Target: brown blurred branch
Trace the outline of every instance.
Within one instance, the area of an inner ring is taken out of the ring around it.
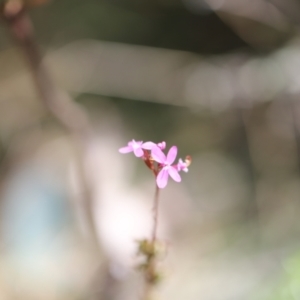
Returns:
[[[7,4],[2,7],[1,14],[3,19],[7,25],[13,38],[19,46],[26,58],[28,62],[41,100],[45,106],[67,130],[76,136],[81,137],[88,136],[91,130],[86,115],[66,94],[59,90],[47,72],[46,68],[43,64],[41,55],[35,41],[33,27],[30,19],[25,8],[20,1],[12,0],[14,1],[8,1]]]
[[[86,172],[84,166],[84,154],[86,150],[86,142],[92,137],[92,130],[87,117],[84,111],[70,99],[68,95],[59,89],[53,81],[42,61],[42,57],[38,47],[35,41],[33,25],[27,12],[28,6],[22,0],[10,0],[1,5],[0,12],[1,18],[7,26],[12,37],[22,52],[28,62],[35,84],[41,100],[46,108],[63,126],[71,135],[75,143],[77,154],[79,170],[80,170],[81,182],[84,188],[84,209],[91,233],[94,246],[99,250],[92,214],[92,201],[90,191],[90,184],[86,177]],[[35,1],[36,5],[47,1]]]

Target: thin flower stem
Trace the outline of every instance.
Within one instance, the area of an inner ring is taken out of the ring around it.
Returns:
[[[153,228],[151,240],[153,247],[156,241],[157,232],[158,222],[158,214],[159,196],[159,189],[157,185],[156,186],[154,199],[153,210]]]
[[[157,239],[158,217],[159,195],[159,189],[157,185],[156,186],[153,207],[152,211],[153,213],[153,226],[150,244],[151,251],[147,258],[147,266],[145,270],[145,282],[144,295],[143,300],[150,300],[151,298],[152,290],[157,281],[156,260],[156,243]]]

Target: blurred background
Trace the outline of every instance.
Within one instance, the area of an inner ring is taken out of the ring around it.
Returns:
[[[93,299],[108,300],[140,299],[142,283],[138,272],[133,269],[136,264],[136,240],[150,234],[152,222],[151,210],[155,180],[143,163],[132,155],[120,155],[117,150],[132,139],[157,142],[166,141],[168,147],[177,144],[181,158],[189,154],[194,158],[189,172],[183,175],[181,184],[170,182],[162,192],[159,221],[160,237],[167,245],[167,252],[160,262],[164,278],[157,291],[158,299],[213,300],[287,300],[300,299],[300,95],[300,0],[59,0],[53,1],[29,11],[45,64],[59,87],[71,96],[76,105],[86,112],[95,132],[93,137],[85,141],[83,163],[90,188],[90,201],[86,201],[76,150],[71,135],[44,106],[39,97],[24,55],[10,36],[7,26],[3,22],[0,31],[0,299],[45,300]]]

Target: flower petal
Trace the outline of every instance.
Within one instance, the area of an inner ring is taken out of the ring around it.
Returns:
[[[168,170],[169,175],[171,176],[173,180],[177,182],[181,182],[181,177],[176,169],[177,168],[175,168],[171,166]]]
[[[157,145],[156,144],[150,141],[148,142],[143,143],[142,148],[148,150],[152,150],[153,147]]]
[[[142,157],[144,154],[143,150],[140,148],[134,148],[133,150],[136,157]]]
[[[164,150],[166,147],[166,143],[167,142],[163,141],[162,142],[157,144],[158,147],[162,150]]]
[[[123,147],[119,149],[119,152],[122,153],[128,153],[133,151],[132,147],[128,146],[124,147]]]
[[[131,146],[133,148],[141,148],[141,146],[143,142],[141,141],[137,141],[133,140],[129,142],[128,141],[128,146]]]
[[[169,173],[168,170],[167,170],[163,168],[158,174],[156,180],[157,186],[162,189],[162,188],[166,187],[168,180]]]
[[[171,165],[175,160],[177,155],[177,148],[176,146],[172,146],[169,151],[167,155],[167,163]]]
[[[166,156],[165,155],[157,145],[155,145],[151,150],[151,155],[154,160],[159,163],[165,163],[166,160]]]

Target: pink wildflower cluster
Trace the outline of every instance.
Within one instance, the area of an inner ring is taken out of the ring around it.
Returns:
[[[172,145],[166,156],[163,151],[166,147],[166,143],[164,141],[160,143],[156,144],[150,141],[146,142],[131,140],[133,141],[128,142],[128,145],[119,149],[119,153],[128,153],[133,152],[135,156],[143,159],[145,163],[153,172],[156,178],[156,182],[158,187],[163,189],[168,184],[169,175],[174,181],[179,182],[181,181],[180,171],[188,172],[188,167],[191,162],[191,157],[187,156],[185,160],[179,159],[178,164],[173,164],[176,158],[177,154],[177,147]]]

